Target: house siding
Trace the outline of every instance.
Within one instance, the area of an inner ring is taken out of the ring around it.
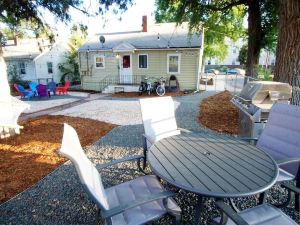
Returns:
[[[118,60],[111,51],[109,52],[102,52],[98,51],[100,52],[89,52],[88,54],[85,52],[81,52],[79,53],[80,63],[80,68],[82,84],[82,88],[85,90],[94,90],[99,91],[100,88],[99,83],[102,80],[107,77],[111,77],[111,79],[114,79],[118,74]],[[97,55],[104,55],[105,57],[105,68],[101,69],[99,68],[95,68],[95,56]]]
[[[180,50],[178,51],[169,49],[171,50],[136,50],[132,55],[132,71],[134,76],[161,77],[169,78],[171,74],[168,74],[167,69],[167,58],[168,54],[180,54],[181,58],[180,67],[180,74],[175,74],[179,82],[181,90],[188,89],[196,89],[198,67],[199,49],[194,49]],[[118,76],[118,60],[112,52],[89,52],[87,57],[87,52],[79,52],[80,62],[80,67],[82,78],[82,88],[88,90],[100,90],[99,82],[105,78],[110,76],[113,78]],[[96,69],[94,63],[94,58],[96,54],[105,55],[105,69]],[[148,54],[148,69],[142,69],[138,68],[138,58],[139,54]],[[89,72],[87,73],[81,71],[87,71],[89,67]]]
[[[51,50],[39,56],[35,59],[35,66],[37,79],[41,79],[40,82],[42,83],[46,83],[46,79],[50,79],[52,78],[55,82],[59,83],[62,75],[59,69],[59,64],[66,61],[66,48],[63,47],[65,46],[59,45],[55,45]],[[53,67],[53,73],[48,73],[47,61],[48,62],[52,62]]]
[[[17,73],[21,76],[21,79],[26,80],[36,80],[35,67],[33,62],[29,60],[18,59],[14,60],[15,59],[11,59],[9,60],[5,60],[7,65],[8,73],[9,74],[11,70],[13,70],[14,65],[17,69]],[[25,70],[26,74],[20,74],[19,65],[22,61],[25,65]],[[8,78],[11,79],[11,77]]]

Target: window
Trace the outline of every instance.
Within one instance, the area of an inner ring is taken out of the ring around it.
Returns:
[[[25,62],[24,64],[24,62],[20,62],[19,64],[20,74],[26,74]]]
[[[168,73],[179,74],[180,72],[180,54],[168,54],[167,63],[167,71]]]
[[[130,68],[131,67],[130,56],[131,55],[124,55],[123,58],[123,67],[121,68]]]
[[[47,62],[47,65],[48,73],[51,74],[53,73],[53,63],[51,62]]]
[[[144,54],[145,55],[139,55],[139,68],[142,69],[148,69],[148,55]]]
[[[106,68],[105,67],[105,56],[103,55],[96,55],[95,58],[95,68],[102,69]]]

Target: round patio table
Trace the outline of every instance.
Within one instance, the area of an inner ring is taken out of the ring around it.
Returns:
[[[157,176],[173,185],[185,190],[195,193],[199,195],[194,224],[198,224],[202,205],[202,197],[227,198],[232,198],[248,196],[264,192],[270,188],[276,181],[278,174],[278,168],[277,164],[269,155],[252,145],[244,141],[225,135],[218,135],[210,133],[182,133],[182,134],[163,139],[155,143],[149,150],[147,154],[147,159],[152,170]]]

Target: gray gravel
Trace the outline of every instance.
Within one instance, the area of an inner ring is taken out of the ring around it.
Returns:
[[[94,224],[96,208],[93,204],[87,197],[80,183],[73,165],[68,161],[32,187],[0,206],[0,224]],[[108,134],[93,145],[86,148],[88,156],[95,164],[96,166],[108,161],[128,155],[138,154],[142,152],[142,139],[143,127],[137,118],[139,111],[134,106],[131,112],[136,113],[132,120],[127,119],[127,122],[121,126],[114,129]],[[196,121],[200,100],[213,93],[207,93],[175,98],[177,126],[196,131],[200,131],[211,132],[202,128]],[[104,184],[106,187],[120,183],[142,175],[136,169],[136,165],[129,163],[124,163],[116,167],[101,171]],[[191,224],[194,211],[194,206],[197,201],[197,196],[175,188],[163,182],[166,188],[178,192],[176,200],[183,210],[183,224]],[[214,206],[212,199],[208,199],[205,204],[204,214],[202,220],[203,224],[207,224],[211,217],[217,215],[218,213]],[[267,202],[272,202],[277,198],[281,201],[283,189],[276,186],[269,191]],[[256,197],[251,197],[238,200],[242,203],[241,207],[248,207],[256,204]],[[292,208],[287,208],[283,210],[292,218],[296,221],[299,221],[299,214]],[[171,224],[170,218],[165,217],[154,224]],[[137,105],[137,100],[130,100],[129,106]],[[127,100],[114,100],[114,105]],[[112,114],[105,114],[109,117]]]

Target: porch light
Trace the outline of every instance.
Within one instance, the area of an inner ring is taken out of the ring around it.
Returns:
[[[160,36],[158,32],[157,37],[158,42],[160,40]]]
[[[116,58],[119,59],[120,57],[120,55],[118,54],[116,54]]]

